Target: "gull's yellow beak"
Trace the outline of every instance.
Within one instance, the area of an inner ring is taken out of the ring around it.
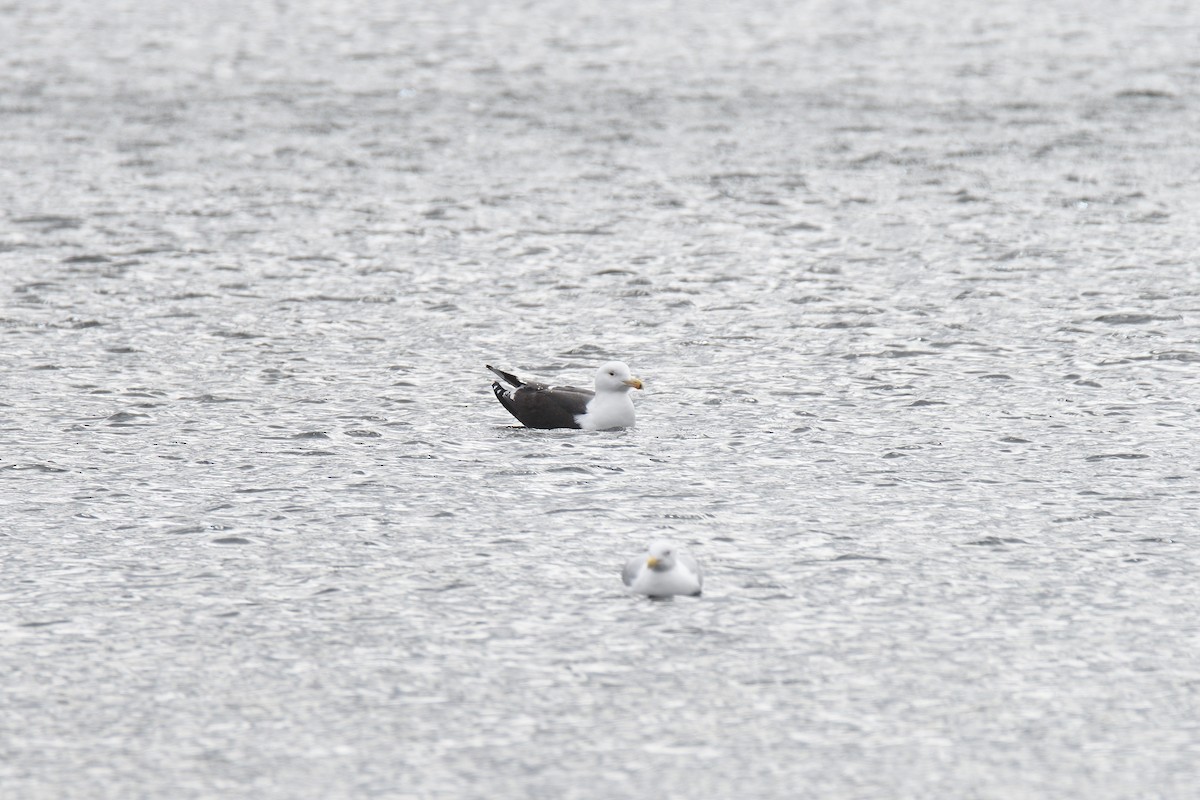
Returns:
[[[650,568],[655,568],[659,563],[659,559],[651,555],[647,560],[646,564]]]
[[[630,379],[623,381],[624,384],[631,387],[639,390],[643,389],[643,385],[641,380],[635,377],[631,377]]]

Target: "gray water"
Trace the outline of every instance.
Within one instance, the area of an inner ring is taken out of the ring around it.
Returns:
[[[1200,601],[1197,597],[1200,436],[1200,14],[1191,3],[1002,2],[601,3],[171,2],[51,0],[0,5],[0,551],[0,792],[6,798],[252,797],[257,798],[1189,798],[1200,781]],[[624,359],[645,382],[636,429],[606,433],[521,430],[491,396],[485,362],[555,382],[583,383],[608,358]],[[708,570],[704,597],[655,602],[625,595],[618,569],[652,537],[684,542]]]

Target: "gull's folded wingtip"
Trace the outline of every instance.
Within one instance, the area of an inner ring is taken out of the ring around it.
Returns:
[[[499,377],[505,382],[515,387],[520,387],[524,385],[524,382],[516,376],[494,367],[490,365],[485,365],[489,370]]]

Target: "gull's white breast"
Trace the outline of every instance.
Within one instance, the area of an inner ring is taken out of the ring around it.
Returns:
[[[627,392],[598,392],[587,405],[585,413],[577,417],[577,422],[583,430],[603,430],[632,427],[635,425],[635,414],[632,400]]]

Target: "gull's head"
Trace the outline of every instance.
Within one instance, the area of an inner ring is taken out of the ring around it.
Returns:
[[[650,544],[646,564],[650,569],[660,572],[668,571],[675,566],[677,547],[670,542],[660,540]]]
[[[597,371],[595,378],[596,391],[626,391],[643,388],[642,382],[637,378],[633,377],[628,366],[622,362],[614,361],[603,364]]]

